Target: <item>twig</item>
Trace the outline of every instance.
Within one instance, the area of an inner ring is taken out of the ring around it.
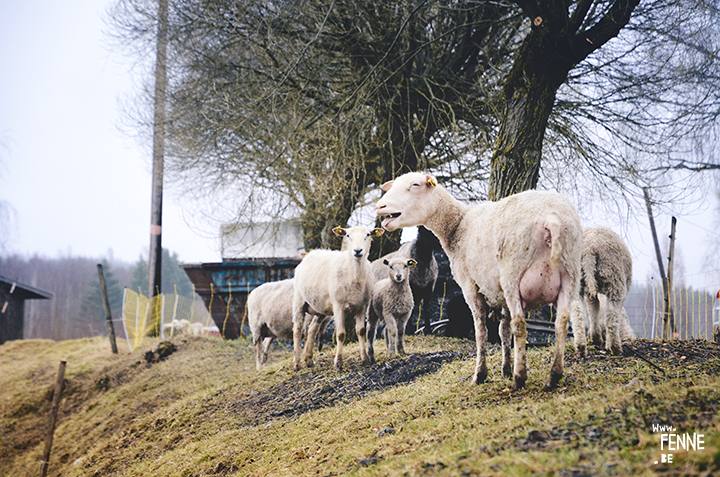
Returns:
[[[660,367],[652,362],[648,359],[643,356],[638,352],[633,349],[629,346],[627,346],[626,349],[630,350],[633,354],[652,366],[657,369],[663,373],[663,375],[666,375],[666,372]]]

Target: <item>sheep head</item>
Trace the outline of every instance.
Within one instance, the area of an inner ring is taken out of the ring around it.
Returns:
[[[402,283],[409,275],[409,268],[417,265],[416,260],[399,257],[393,257],[392,259],[383,259],[383,264],[389,267],[389,275],[390,279],[398,283]]]
[[[399,228],[419,225],[423,225],[431,213],[432,196],[437,186],[437,179],[432,175],[416,172],[410,172],[382,185],[382,189],[386,192],[377,204],[376,209],[378,215],[384,217],[382,224],[383,228],[389,231],[393,231]]]
[[[381,236],[385,231],[381,228],[376,228],[372,229],[365,227],[361,227],[343,228],[338,226],[333,229],[334,234],[343,239],[343,250],[349,249],[354,258],[359,259],[366,257],[369,251],[372,240],[375,237]]]

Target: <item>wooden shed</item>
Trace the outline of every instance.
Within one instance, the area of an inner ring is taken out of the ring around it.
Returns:
[[[300,261],[300,258],[265,258],[261,259],[228,260],[216,263],[186,264],[181,265],[193,284],[196,293],[202,297],[222,337],[229,339],[236,339],[248,333],[246,314],[246,303],[248,294],[262,283],[281,280],[293,277],[295,268]],[[288,299],[293,300],[291,295]]]
[[[28,299],[50,299],[52,294],[27,285],[22,284],[14,280],[0,276],[0,344],[10,340],[22,339],[24,336],[24,302]]]

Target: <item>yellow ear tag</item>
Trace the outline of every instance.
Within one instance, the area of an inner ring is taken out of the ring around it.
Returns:
[[[435,178],[431,176],[428,176],[427,178],[427,182],[430,186],[435,187],[437,186],[437,182]]]

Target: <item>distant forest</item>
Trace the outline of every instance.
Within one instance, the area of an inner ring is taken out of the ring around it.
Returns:
[[[97,263],[102,263],[116,334],[120,334],[122,327],[120,323],[123,291],[126,287],[147,295],[147,260],[141,256],[134,264],[103,259],[79,257],[50,258],[35,256],[8,255],[0,257],[0,276],[52,293],[53,297],[48,300],[26,300],[25,305],[24,338],[29,339],[46,339],[61,340],[106,335],[105,315],[97,268]],[[177,254],[163,249],[162,292],[193,296],[192,284],[179,264]]]

